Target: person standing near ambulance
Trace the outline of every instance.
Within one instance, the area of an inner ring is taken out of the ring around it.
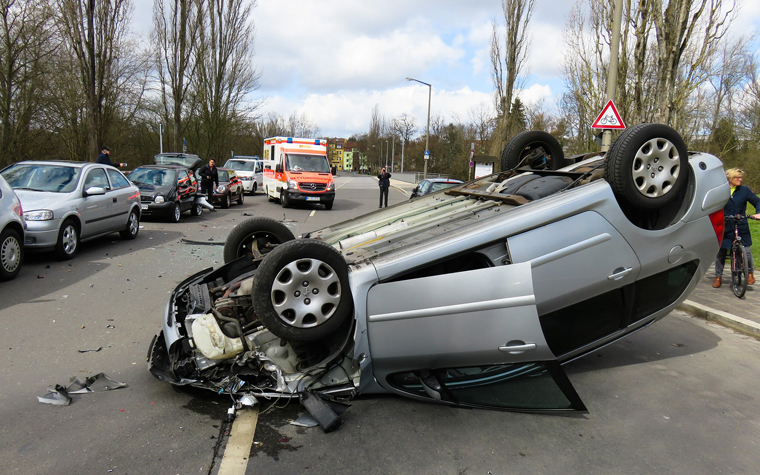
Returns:
[[[384,166],[378,176],[380,191],[380,199],[379,208],[383,208],[383,198],[386,208],[388,205],[388,195],[389,191],[391,174],[389,174]]]

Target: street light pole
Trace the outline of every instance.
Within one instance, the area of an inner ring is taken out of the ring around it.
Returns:
[[[431,98],[432,92],[432,88],[431,84],[410,77],[406,77],[406,81],[414,81],[420,83],[429,87],[428,113],[427,114],[426,140],[426,147],[425,151],[426,153],[424,162],[424,166],[423,179],[427,178],[427,159],[429,156],[429,136],[430,114]]]

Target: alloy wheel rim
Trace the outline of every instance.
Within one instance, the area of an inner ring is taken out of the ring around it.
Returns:
[[[667,194],[675,184],[681,172],[681,158],[676,146],[667,139],[656,138],[648,141],[640,147],[635,156],[632,165],[632,175],[636,189],[643,195],[650,198],[656,198]]]
[[[66,254],[72,254],[76,249],[77,244],[76,231],[73,225],[69,225],[64,228],[62,239],[63,249]]]
[[[129,231],[131,235],[135,235],[137,233],[138,227],[138,222],[137,217],[135,213],[131,213],[129,221]]]
[[[312,328],[322,324],[329,320],[336,312],[341,299],[341,287],[338,275],[332,267],[321,260],[309,258],[292,261],[281,269],[274,280],[270,295],[273,308],[281,320],[290,326],[297,328]]]
[[[14,272],[20,264],[21,249],[20,244],[15,238],[9,236],[2,244],[0,247],[0,261],[4,270],[9,273]]]

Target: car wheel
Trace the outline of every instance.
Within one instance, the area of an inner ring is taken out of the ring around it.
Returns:
[[[324,203],[323,203],[325,207],[326,210],[331,210],[333,207],[333,201],[329,201]]]
[[[58,239],[55,248],[55,252],[58,257],[63,260],[68,260],[73,258],[77,253],[79,249],[79,229],[77,225],[73,220],[65,220],[60,229]]]
[[[223,197],[222,202],[222,208],[227,209],[229,208],[231,204],[231,200],[230,193],[228,193]]]
[[[237,204],[239,205],[243,205],[244,201],[244,191],[241,187],[240,191],[239,196],[237,200]]]
[[[130,213],[125,230],[120,232],[120,236],[124,239],[135,239],[138,234],[139,230],[139,217],[137,211],[133,209]]]
[[[264,217],[257,217],[242,222],[233,228],[226,240],[223,251],[223,256],[225,264],[246,255],[254,259],[258,259],[272,250],[275,246],[294,239],[293,233],[283,224],[273,219]]]
[[[179,203],[174,203],[174,204],[168,217],[169,222],[176,223],[180,221],[181,215],[181,209]]]
[[[10,280],[16,277],[20,271],[23,260],[23,244],[19,235],[14,229],[6,229],[0,236],[0,280],[5,281]]]
[[[606,156],[604,166],[605,178],[618,198],[638,208],[649,209],[658,209],[679,198],[688,181],[688,162],[686,145],[680,135],[671,127],[661,124],[639,124],[624,131],[615,141]]]
[[[544,169],[555,170],[564,166],[564,154],[558,140],[548,133],[543,131],[527,131],[516,134],[506,145],[501,156],[501,171],[508,171],[523,165],[531,168],[540,170]]]
[[[203,206],[199,204],[195,203],[194,203],[191,209],[191,212],[192,216],[198,217],[202,215],[203,211]]]
[[[291,206],[291,201],[286,192],[281,192],[280,199],[281,205],[283,208],[287,208]]]
[[[255,181],[252,186],[251,195],[255,195],[257,191],[257,184]]]
[[[352,299],[348,282],[347,265],[340,253],[328,244],[318,240],[298,239],[280,245],[267,255],[259,267],[253,279],[252,302],[255,313],[264,326],[274,334],[286,340],[299,341],[314,341],[330,336],[348,319],[352,308]]]

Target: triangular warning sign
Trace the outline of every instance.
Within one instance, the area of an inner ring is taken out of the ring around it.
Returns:
[[[594,122],[591,128],[608,129],[624,129],[626,128],[612,100],[609,100],[608,102]]]

